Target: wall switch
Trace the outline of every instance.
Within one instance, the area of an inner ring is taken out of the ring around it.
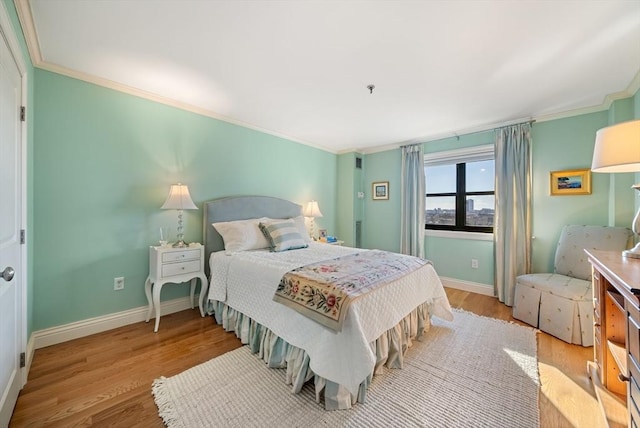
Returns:
[[[364,199],[364,192],[360,191],[358,192],[357,193],[357,198],[360,199]]]
[[[478,268],[478,260],[476,259],[471,259],[471,268],[476,269]]]
[[[118,277],[114,278],[114,290],[123,290],[124,288],[125,282],[125,278],[123,277]]]

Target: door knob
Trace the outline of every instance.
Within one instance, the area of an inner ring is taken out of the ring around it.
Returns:
[[[6,267],[0,276],[6,281],[8,282],[12,280],[15,274],[15,270],[12,267],[8,266],[10,267]]]

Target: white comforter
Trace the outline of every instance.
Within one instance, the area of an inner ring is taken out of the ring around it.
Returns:
[[[316,374],[346,387],[350,392],[355,394],[359,386],[373,370],[376,358],[369,344],[387,330],[394,326],[412,310],[423,302],[433,303],[431,314],[452,321],[453,315],[441,282],[432,265],[428,264],[397,281],[396,286],[382,288],[353,302],[345,319],[342,332],[335,332],[272,300],[275,291],[283,275],[290,270],[310,263],[334,258],[351,253],[365,250],[315,243],[311,243],[309,248],[279,253],[272,253],[266,250],[247,251],[228,255],[223,251],[210,254],[211,278],[208,299],[223,302],[265,326],[289,343],[306,351],[310,358],[310,367]]]

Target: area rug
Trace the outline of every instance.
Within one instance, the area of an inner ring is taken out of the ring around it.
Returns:
[[[172,428],[219,427],[477,427],[539,427],[538,399],[539,383],[536,348],[536,334],[534,329],[456,310],[454,322],[449,322],[434,318],[432,328],[421,342],[416,342],[408,352],[403,369],[387,370],[383,375],[374,377],[369,390],[366,404],[356,404],[351,410],[325,411],[323,405],[316,402],[312,383],[305,386],[300,394],[293,394],[284,381],[284,370],[267,368],[262,360],[251,354],[246,346],[225,354],[170,378],[155,379],[152,389],[159,413],[166,425]]]

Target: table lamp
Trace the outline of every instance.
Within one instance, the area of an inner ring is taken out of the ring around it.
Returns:
[[[316,240],[315,233],[315,223],[314,219],[317,217],[324,217],[320,210],[317,201],[313,200],[308,202],[306,206],[304,207],[302,212],[303,216],[310,218],[310,235],[313,240]]]
[[[183,227],[183,210],[188,209],[198,209],[192,200],[187,186],[180,183],[171,185],[169,194],[161,209],[178,209],[178,215],[177,242],[173,244],[173,247],[177,247],[182,248],[188,245],[184,242]]]
[[[597,130],[592,165],[591,171],[605,173],[640,172],[640,120],[632,120],[607,127]],[[624,251],[622,256],[632,258],[640,258],[640,241],[633,249]],[[640,207],[634,218],[632,225],[632,230],[636,235],[640,235]],[[640,192],[640,183],[631,186]]]

